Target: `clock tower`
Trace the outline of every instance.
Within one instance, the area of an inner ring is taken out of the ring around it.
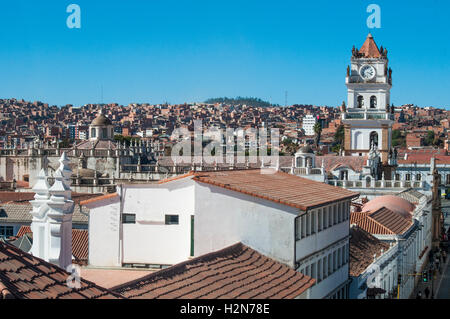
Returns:
[[[387,50],[377,46],[371,34],[369,34],[363,45],[358,51],[354,46],[352,50],[351,65],[347,69],[346,83],[348,90],[348,106],[343,105],[341,115],[345,130],[345,136],[344,151],[345,155],[360,156],[368,155],[372,148],[380,153],[382,164],[388,165],[393,153],[391,142],[393,118],[393,109],[390,105],[390,90],[392,86],[392,71],[388,66]]]

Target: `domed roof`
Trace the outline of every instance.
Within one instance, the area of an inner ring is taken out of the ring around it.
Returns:
[[[414,210],[415,206],[408,201],[400,197],[391,195],[386,195],[384,196],[376,197],[376,198],[364,204],[362,208],[362,212],[375,211],[383,207],[385,207],[392,211],[396,212],[406,218],[411,218],[413,210]]]
[[[301,147],[298,152],[299,153],[307,154],[308,153],[314,153],[312,148],[310,147],[312,146],[307,145],[302,147]]]
[[[104,115],[102,111],[100,111],[100,114],[95,118],[91,124],[91,125],[96,126],[103,126],[112,125],[112,124],[111,120]]]

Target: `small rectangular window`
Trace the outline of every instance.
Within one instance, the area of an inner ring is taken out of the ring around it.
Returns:
[[[322,259],[319,259],[317,263],[317,282],[321,282],[322,280]]]
[[[322,213],[323,209],[319,209],[318,214],[318,232],[322,231]]]
[[[306,236],[306,217],[304,214],[301,218],[301,238],[305,238]]]
[[[316,211],[312,211],[311,214],[311,234],[315,234],[316,230],[315,231],[316,225]]]
[[[125,224],[135,224],[136,222],[136,214],[123,214],[122,219],[122,223]]]
[[[310,231],[311,229],[311,216],[308,212],[306,215],[306,236],[308,236],[312,233]]]
[[[178,225],[179,223],[179,215],[165,215],[165,224],[168,225]]]

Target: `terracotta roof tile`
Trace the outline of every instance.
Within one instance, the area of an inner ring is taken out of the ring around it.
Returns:
[[[380,241],[369,233],[362,229],[358,227],[351,227],[350,232],[350,252],[349,250],[350,260],[349,268],[350,275],[356,277],[366,270],[369,265],[373,263],[375,254],[378,258],[381,254],[381,250],[384,249],[385,251],[389,249],[389,245]]]
[[[88,230],[72,229],[72,254],[75,259],[74,261],[82,264],[86,264],[88,259],[88,243],[89,239]],[[32,232],[30,226],[21,226],[16,236],[19,238],[27,234],[31,235],[32,239]]]
[[[271,298],[280,299],[297,297],[314,284],[315,280],[269,258],[242,244],[238,243],[222,250],[198,257],[117,287],[112,289],[128,298],[195,299],[216,299],[220,298],[235,299]]]
[[[199,182],[208,184],[239,192],[271,201],[305,210],[337,201],[347,199],[358,197],[358,193],[347,190],[293,175],[273,170],[264,172],[260,169],[250,169],[248,170],[237,170],[206,172],[195,172],[193,179]]]
[[[381,54],[374,40],[372,34],[371,36],[370,32],[359,52],[365,55],[366,58],[380,58]]]
[[[385,207],[383,207],[375,211],[369,212],[359,213],[351,212],[350,217],[351,224],[355,224],[364,230],[372,234],[385,235],[403,234],[407,230],[411,227],[412,223],[412,219],[405,218],[400,214],[389,209]]]
[[[104,288],[98,286],[81,278],[81,283],[82,287],[79,289],[67,287],[66,280],[70,274],[64,270],[43,260],[26,253],[11,245],[0,242],[0,298],[36,299],[61,298],[107,298],[112,299],[122,298],[121,296]]]
[[[111,194],[107,194],[93,198],[81,201],[80,204],[81,205],[87,205],[100,201],[104,200],[111,199],[118,197],[118,195],[117,193],[113,193]]]

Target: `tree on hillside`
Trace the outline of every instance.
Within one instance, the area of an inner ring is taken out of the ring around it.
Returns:
[[[321,136],[322,128],[321,124],[318,122],[317,121],[313,128],[315,135],[315,139],[314,137],[316,148],[318,149],[319,144]]]

